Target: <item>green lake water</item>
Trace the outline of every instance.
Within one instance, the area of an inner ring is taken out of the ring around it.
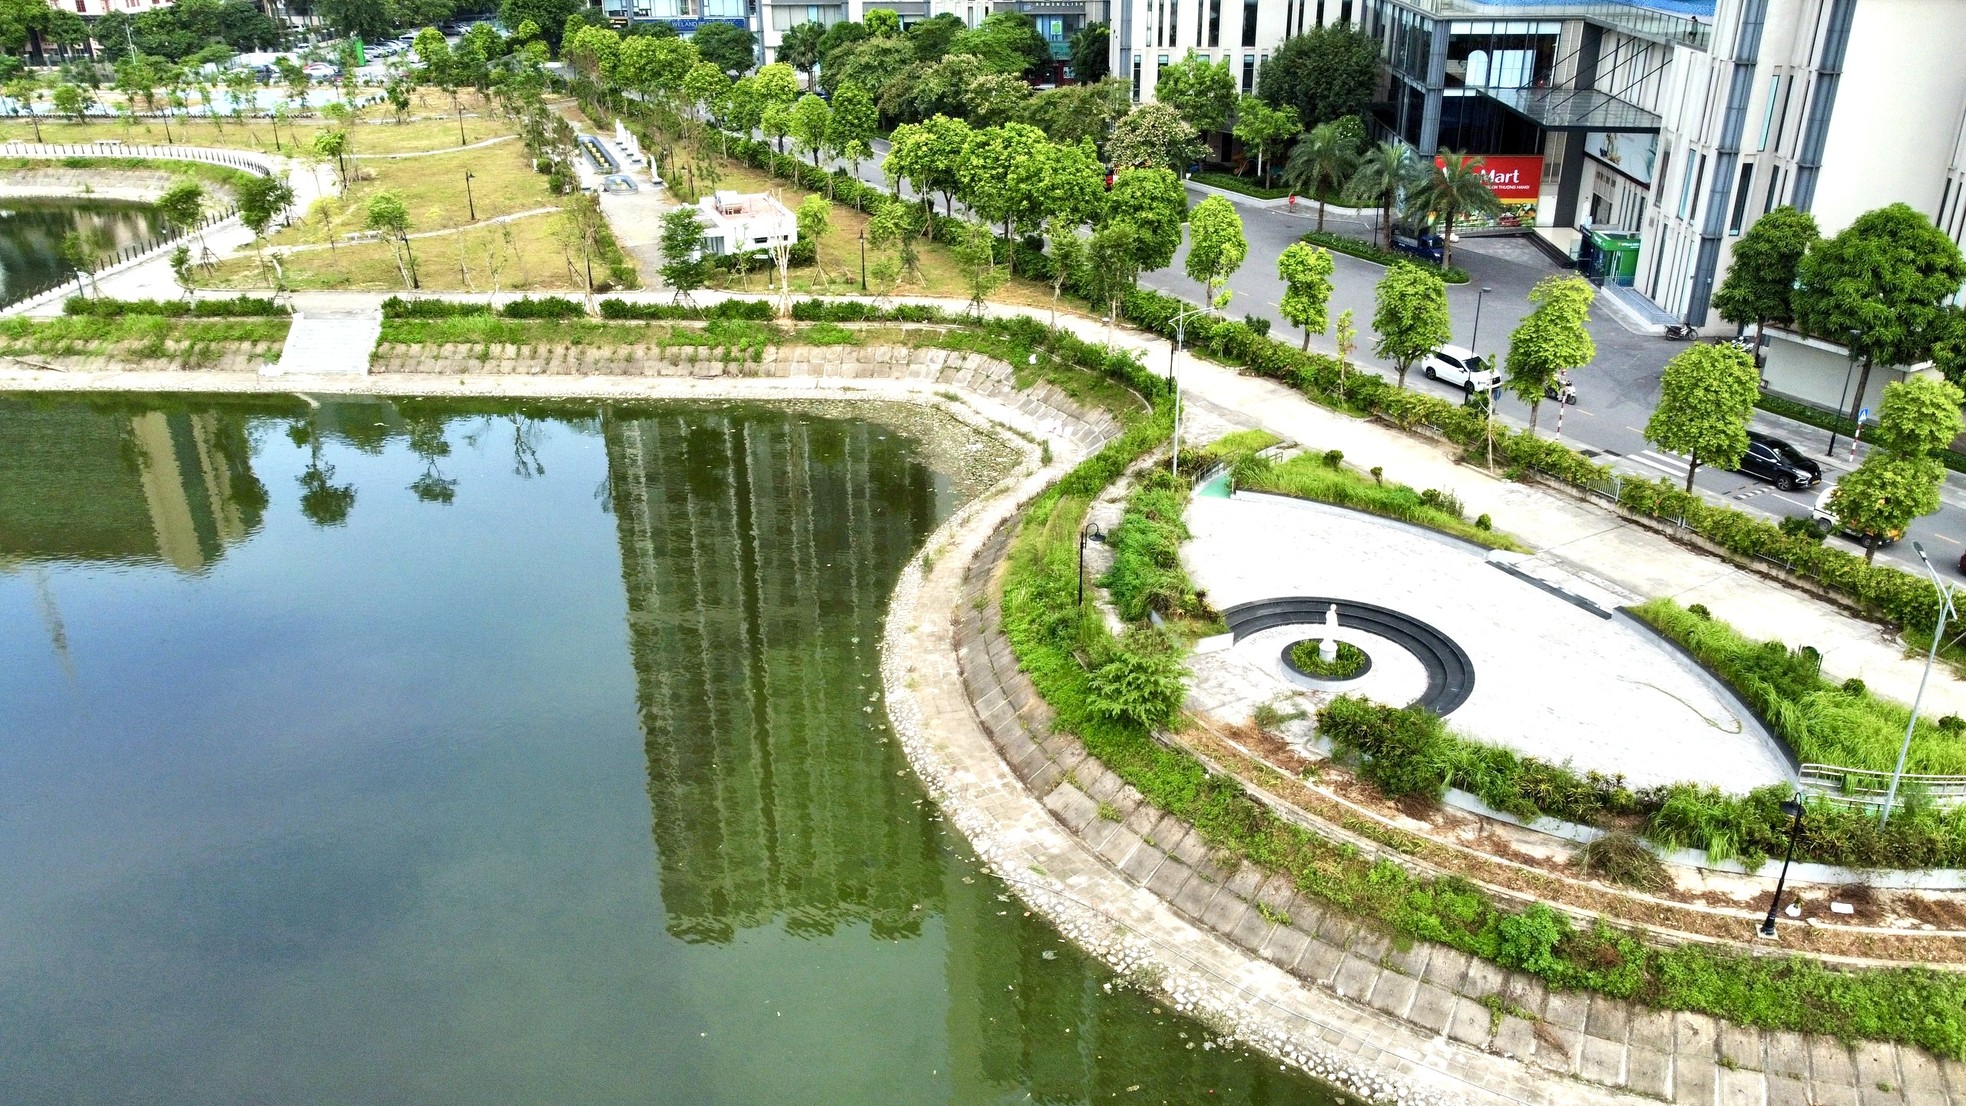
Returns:
[[[1005,892],[929,804],[886,726],[877,668],[883,608],[899,568],[932,528],[1006,463],[1001,447],[913,408],[731,405],[524,409],[379,402],[0,399],[0,1055],[0,1099],[13,1106],[152,1103],[495,1104],[1330,1103],[1325,1093],[1121,988]]]
[[[0,198],[0,298],[18,297],[75,276],[76,268],[61,256],[61,242],[68,233],[81,233],[94,241],[105,262],[119,251],[154,238],[161,229],[152,204],[96,199]]]

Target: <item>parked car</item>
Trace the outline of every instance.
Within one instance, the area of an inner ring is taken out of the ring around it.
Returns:
[[[1429,379],[1435,379],[1459,386],[1468,394],[1495,389],[1500,382],[1500,374],[1488,365],[1480,355],[1464,347],[1444,346],[1427,356],[1421,364],[1423,375]]]
[[[339,75],[339,67],[323,62],[314,62],[303,67],[303,71],[307,77],[313,80],[330,80]]]
[[[1785,441],[1751,431],[1748,435],[1749,445],[1735,471],[1772,483],[1785,492],[1821,483],[1821,469],[1817,462],[1804,456]]]
[[[1820,533],[1828,534],[1834,531],[1839,531],[1862,543],[1864,536],[1842,525],[1830,508],[1829,501],[1835,487],[1827,485],[1818,496],[1812,509],[1812,521]],[[1903,530],[1895,530],[1883,534],[1879,543],[1880,547],[1894,543],[1903,537]]]

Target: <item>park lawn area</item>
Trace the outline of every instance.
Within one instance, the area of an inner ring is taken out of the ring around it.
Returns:
[[[270,236],[269,242],[276,245],[322,244],[330,230],[339,237],[365,230],[367,199],[380,192],[393,189],[402,199],[409,216],[411,234],[469,224],[473,203],[479,220],[560,204],[562,199],[548,192],[547,177],[534,171],[526,159],[523,146],[516,142],[495,147],[409,159],[350,162],[350,170],[357,178],[344,197],[328,197],[313,204],[304,218]],[[326,162],[316,169],[319,181],[331,188],[335,166]],[[468,169],[473,175],[468,203],[464,175]]]
[[[329,125],[316,114],[278,127],[277,145],[272,120],[262,116],[242,120],[172,119],[167,130],[158,118],[137,119],[130,122],[94,116],[77,123],[57,118],[44,118],[40,125],[41,140],[48,143],[80,143],[114,139],[133,144],[168,144],[248,149],[273,153],[292,152],[296,137],[304,145]],[[438,89],[424,89],[412,104],[410,120],[398,124],[387,105],[365,107],[351,131],[355,154],[370,155],[454,149],[458,144],[458,120],[449,111],[449,97]],[[514,127],[473,91],[460,94],[465,111],[464,128],[468,144],[515,133]],[[35,141],[35,125],[23,119],[10,118],[0,121],[0,140]]]
[[[496,283],[500,291],[584,291],[584,282],[568,270],[564,249],[554,235],[558,214],[541,214],[501,224],[479,224],[455,233],[411,240],[421,286],[425,290],[489,293],[493,287],[487,256],[496,249],[503,258]],[[280,258],[287,286],[296,290],[335,290],[393,292],[404,290],[403,280],[387,243],[365,242],[293,253]],[[264,275],[255,256],[248,252],[219,263],[213,272],[196,278],[202,288],[267,289],[270,263]],[[508,230],[511,236],[508,244],[502,238]]]

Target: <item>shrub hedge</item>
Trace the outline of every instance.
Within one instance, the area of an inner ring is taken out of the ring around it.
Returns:
[[[1409,254],[1383,248],[1371,243],[1333,232],[1312,230],[1301,236],[1302,241],[1387,267],[1396,264],[1418,264],[1437,269],[1446,283],[1455,284],[1467,283],[1471,277],[1466,271],[1456,266],[1440,267],[1431,265]]]
[[[125,300],[72,296],[64,302],[63,313],[69,316],[112,318],[136,316],[179,318],[214,318],[283,317],[291,314],[291,308],[270,299],[241,295],[225,299],[158,300],[151,299]]]

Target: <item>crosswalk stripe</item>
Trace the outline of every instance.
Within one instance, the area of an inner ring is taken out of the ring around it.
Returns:
[[[1642,464],[1679,477],[1684,477],[1688,462],[1686,457],[1664,451],[1648,451],[1627,455],[1624,459]]]

